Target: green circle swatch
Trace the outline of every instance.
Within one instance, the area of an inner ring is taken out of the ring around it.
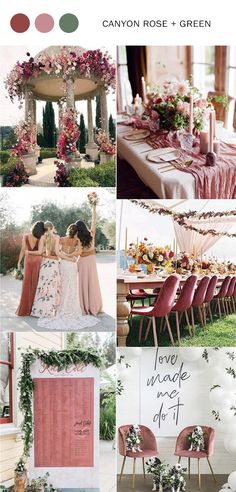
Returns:
[[[64,33],[69,33],[73,32],[78,28],[79,22],[77,17],[73,14],[67,13],[62,16],[59,21],[59,25],[62,31],[66,32]]]

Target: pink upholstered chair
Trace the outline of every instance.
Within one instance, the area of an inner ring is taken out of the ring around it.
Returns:
[[[153,306],[145,307],[133,307],[131,310],[131,315],[135,314],[141,316],[139,329],[139,343],[141,340],[143,321],[145,317],[150,318],[147,328],[145,341],[148,335],[151,322],[152,322],[154,342],[154,346],[158,346],[157,333],[156,323],[155,318],[165,318],[170,338],[172,345],[174,345],[174,341],[169,322],[168,317],[175,300],[175,296],[179,285],[180,279],[179,275],[173,274],[168,277],[164,283],[156,300]]]
[[[206,293],[203,305],[203,312],[205,321],[205,325],[206,323],[207,312],[209,312],[211,323],[213,320],[211,308],[211,301],[213,300],[214,296],[216,293],[216,287],[218,279],[219,278],[215,275],[211,277]]]
[[[177,337],[180,344],[180,334],[179,317],[179,313],[185,313],[185,316],[190,336],[192,336],[191,326],[189,321],[188,312],[187,312],[190,308],[192,304],[194,296],[197,280],[197,275],[191,275],[185,282],[183,287],[177,300],[171,309],[171,312],[175,312],[176,320]]]
[[[144,302],[147,297],[147,295],[144,289],[132,289],[128,295],[127,294],[127,299],[130,303],[132,308],[134,306],[135,302],[135,301],[139,300],[142,302],[142,306],[144,306]]]
[[[191,313],[192,325],[193,333],[195,333],[195,327],[194,312],[193,308],[198,308],[199,315],[201,324],[204,329],[205,327],[205,322],[203,313],[202,308],[203,310],[203,305],[205,298],[210,279],[207,275],[201,279],[199,284],[195,292],[195,293],[191,308]]]
[[[230,282],[228,288],[225,298],[225,302],[227,314],[232,313],[234,309],[234,305],[232,301],[233,301],[233,296],[235,288],[236,282],[236,277],[232,277]]]
[[[228,290],[229,284],[231,280],[231,276],[227,276],[223,281],[220,288],[219,292],[214,296],[214,298],[217,302],[218,309],[220,318],[221,316],[221,305],[222,305],[224,313],[226,316],[225,297],[226,295]]]
[[[188,472],[190,478],[190,461],[192,458],[198,460],[198,472],[199,490],[201,486],[200,459],[206,458],[208,462],[214,481],[216,481],[212,467],[209,458],[213,455],[214,449],[214,444],[215,432],[213,428],[205,426],[201,426],[204,433],[205,451],[189,451],[190,444],[188,438],[189,434],[191,434],[195,426],[188,426],[182,430],[177,438],[175,450],[175,455],[179,457],[178,463],[180,462],[182,457],[188,458]]]
[[[157,444],[155,436],[149,428],[143,425],[139,425],[141,433],[142,438],[142,442],[140,446],[142,451],[140,452],[134,452],[126,450],[126,434],[132,424],[127,424],[129,425],[124,425],[118,428],[118,438],[119,452],[122,457],[123,455],[123,461],[120,476],[120,481],[121,481],[124,469],[125,463],[127,457],[133,458],[133,467],[132,486],[133,489],[135,485],[135,475],[136,459],[142,459],[144,479],[145,477],[145,459],[158,456]]]

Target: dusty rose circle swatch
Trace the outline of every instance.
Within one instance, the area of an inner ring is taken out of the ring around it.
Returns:
[[[30,21],[27,15],[26,15],[22,13],[17,13],[11,18],[10,23],[12,30],[16,32],[17,33],[23,33],[27,31],[30,25]]]
[[[48,14],[44,13],[38,15],[35,20],[35,26],[38,31],[42,33],[47,33],[51,31],[53,29],[54,25],[54,20],[52,16]]]

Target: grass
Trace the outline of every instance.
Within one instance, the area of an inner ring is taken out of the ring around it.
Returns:
[[[220,318],[216,315],[213,316],[213,322],[207,321],[207,329],[203,329],[198,321],[198,317],[195,313],[195,325],[196,329],[194,337],[190,337],[188,330],[184,322],[186,320],[182,320],[180,325],[181,341],[180,346],[177,340],[175,319],[175,315],[170,315],[169,320],[176,346],[187,347],[195,346],[196,347],[228,347],[236,346],[236,314],[232,314],[228,316]],[[133,318],[132,327],[127,338],[127,346],[134,346],[153,347],[154,343],[152,329],[150,329],[146,343],[144,339],[146,331],[147,320],[144,321],[141,342],[140,344],[138,340],[140,316],[134,316]],[[167,330],[161,333],[160,332],[160,319],[158,319],[156,323],[158,328],[157,329],[158,342],[159,346],[171,346],[171,344]]]

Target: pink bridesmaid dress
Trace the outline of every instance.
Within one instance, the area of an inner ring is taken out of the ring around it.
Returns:
[[[93,240],[91,247],[87,249],[85,247],[82,253],[78,262],[79,276],[79,284],[80,300],[82,312],[83,315],[87,315],[90,314],[96,316],[102,309],[102,300],[98,276],[97,270],[96,259],[96,252],[94,246],[94,242]]]
[[[20,302],[16,312],[17,316],[30,316],[33,304],[38,283],[39,273],[40,267],[42,260],[42,256],[27,255],[25,256],[24,271],[24,276],[21,295]],[[38,249],[39,240],[37,240],[35,246],[32,248],[30,244],[28,236],[25,237],[27,251],[37,251]]]

